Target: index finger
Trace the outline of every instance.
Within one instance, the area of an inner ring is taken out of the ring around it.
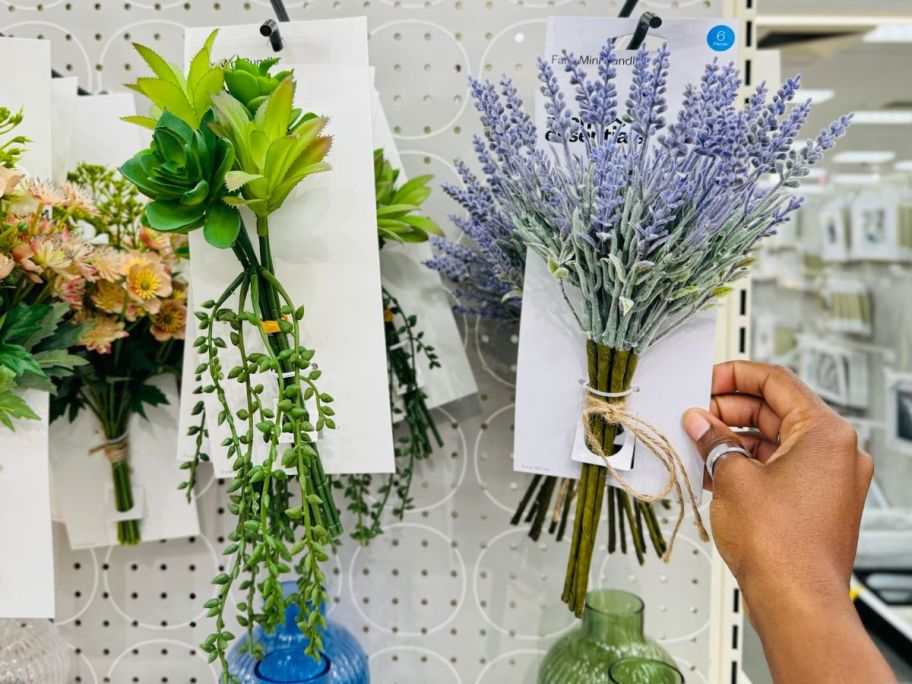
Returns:
[[[823,401],[792,372],[784,367],[748,361],[731,361],[718,364],[714,367],[712,389],[712,395],[718,395],[740,393],[760,397],[780,418],[795,410],[820,407]]]

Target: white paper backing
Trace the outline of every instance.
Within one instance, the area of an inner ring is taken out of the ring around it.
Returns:
[[[55,584],[51,540],[50,481],[48,464],[47,393],[28,391],[23,396],[31,408],[42,417],[39,421],[17,421],[17,430],[12,433],[4,426],[0,426],[0,563],[0,617],[50,617],[54,611],[53,597],[48,594]],[[52,89],[47,74],[51,60],[47,44],[34,40],[0,39],[0,104],[14,114],[21,108],[25,118],[12,134],[24,136],[33,141],[27,145],[19,166],[40,177],[50,176],[52,169],[52,146],[51,125]]]
[[[331,615],[351,628],[371,655],[372,678],[380,684],[533,684],[536,663],[553,639],[571,623],[557,593],[568,548],[547,538],[535,545],[507,521],[528,477],[511,472],[516,331],[486,324],[462,329],[480,391],[483,417],[459,422],[455,428],[438,410],[447,442],[420,471],[415,487],[417,509],[367,551],[347,542],[332,573],[332,593],[339,600]],[[409,176],[432,172],[439,181],[456,182],[452,158],[471,157],[471,135],[478,130],[464,80],[469,74],[493,77],[514,71],[524,98],[530,103],[535,81],[530,71],[515,72],[516,63],[529,64],[542,49],[545,17],[551,14],[615,15],[622,3],[616,0],[584,5],[561,1],[457,0],[373,0],[368,7],[353,0],[321,0],[287,3],[293,19],[369,14],[371,62]],[[208,632],[201,609],[220,561],[221,540],[230,528],[223,486],[208,483],[199,501],[202,534],[194,539],[148,544],[136,548],[70,552],[60,526],[56,526],[58,624],[75,650],[70,682],[129,684],[135,675],[141,681],[216,682],[197,646]],[[35,10],[38,0],[3,2],[4,30],[21,35],[44,35],[54,43],[56,69],[80,76],[83,87],[116,90],[142,72],[130,41],[153,45],[174,61],[182,60],[183,26],[260,21],[272,15],[267,0],[209,2],[164,0],[156,11],[151,0],[103,3],[100,12],[91,3],[44,0],[42,12]],[[710,565],[707,546],[683,539],[669,567],[651,557],[642,572],[626,559],[595,559],[600,582],[637,590],[647,602],[647,632],[667,638],[666,645],[682,661],[689,684],[708,682]],[[637,9],[681,16],[719,16],[721,0],[681,0],[673,11],[666,0],[643,0]],[[428,201],[434,218],[451,231],[445,217],[457,207],[439,191]]]

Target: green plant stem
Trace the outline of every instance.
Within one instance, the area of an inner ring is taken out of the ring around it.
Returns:
[[[607,469],[599,465],[583,464],[581,473],[574,530],[562,598],[576,615],[581,616],[585,600],[607,477]],[[606,392],[621,392],[629,388],[637,362],[636,354],[625,351],[616,351],[588,340],[587,352],[589,383],[595,389]],[[599,440],[601,450],[608,455],[613,454],[617,425],[607,425],[600,417],[594,416],[590,425],[591,430]],[[615,496],[627,496],[624,492],[618,491]],[[624,546],[623,536],[620,541]]]

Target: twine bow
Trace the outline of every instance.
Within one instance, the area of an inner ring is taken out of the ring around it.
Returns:
[[[118,437],[107,441],[105,443],[90,449],[89,453],[93,455],[103,450],[105,456],[111,465],[115,465],[127,461],[129,454],[129,437],[126,433]]]
[[[631,412],[624,396],[614,402],[595,395],[587,385],[582,417],[585,428],[586,443],[593,454],[602,459],[610,474],[623,490],[636,499],[650,503],[661,501],[674,491],[680,504],[679,514],[663,558],[665,562],[669,561],[675,540],[684,520],[686,509],[684,488],[702,541],[709,541],[709,536],[704,525],[697,500],[680,457],[668,439],[657,426]],[[597,416],[608,425],[618,425],[641,441],[660,460],[669,477],[659,494],[651,495],[640,493],[628,482],[612,464],[602,449],[598,438],[594,432],[591,419]]]

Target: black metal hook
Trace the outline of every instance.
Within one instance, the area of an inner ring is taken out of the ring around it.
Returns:
[[[284,4],[283,0],[270,0],[274,11],[279,22],[286,22],[290,21],[290,18]]]
[[[619,18],[629,18],[636,7],[639,1],[640,0],[626,0],[623,6],[618,15]]]
[[[662,19],[654,13],[646,11],[642,14],[639,19],[635,30],[630,41],[627,46],[626,50],[638,50],[646,38],[649,29],[659,28],[662,24]]]
[[[266,19],[260,27],[260,32],[264,37],[268,37],[273,50],[273,51],[278,52],[282,50],[284,46],[284,42],[281,36],[278,25],[274,19]]]
[[[269,38],[273,51],[278,52],[282,50],[284,46],[279,27],[275,20],[271,19],[267,19],[260,27],[260,34]],[[285,6],[283,0],[271,0],[273,9],[279,22],[287,22],[291,20]]]

